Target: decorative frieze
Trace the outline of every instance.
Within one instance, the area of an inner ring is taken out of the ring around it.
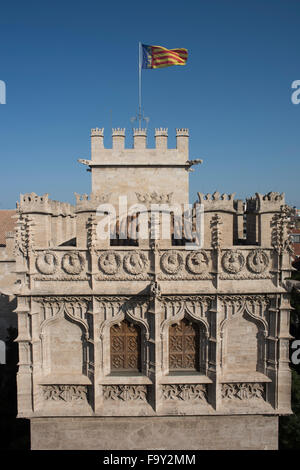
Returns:
[[[247,401],[250,400],[265,400],[265,385],[262,383],[224,383],[221,387],[221,391],[222,399],[227,400]]]
[[[104,385],[103,388],[103,396],[105,400],[121,402],[147,402],[147,386],[143,385]]]
[[[56,401],[54,402],[77,403],[82,403],[87,402],[88,390],[87,386],[83,385],[41,385],[42,396],[44,400],[49,402]]]
[[[159,250],[159,260],[160,270],[157,274],[157,279],[162,280],[213,280],[216,275],[217,263],[215,256],[211,250],[171,250]],[[145,250],[117,250],[95,251],[94,236],[91,229],[89,240],[89,251],[98,254],[98,264],[99,274],[95,273],[95,279],[100,281],[107,280],[151,280],[150,266],[152,253]],[[219,279],[272,279],[276,272],[271,270],[270,256],[267,250],[257,249],[252,250],[230,249],[222,251],[221,264],[222,270],[219,274]],[[75,280],[89,280],[86,270],[88,253],[76,251],[71,251],[60,254],[49,249],[37,254],[35,264],[38,275],[33,278],[37,280]]]
[[[86,276],[86,261],[85,254],[78,251],[73,251],[62,253],[56,252],[49,249],[38,253],[36,256],[36,260],[35,264],[38,275],[34,276],[34,280],[45,281],[78,281],[89,280]]]
[[[267,251],[260,249],[250,250],[250,254],[241,250],[227,250],[222,257],[222,265],[224,272],[220,273],[220,279],[244,280],[253,279],[273,279],[275,272],[269,271],[268,270],[270,259]]]
[[[173,193],[163,194],[161,193],[159,194],[155,191],[151,193],[142,193],[136,192],[136,195],[138,202],[145,204],[162,204],[171,203]]]
[[[106,280],[110,279],[119,280],[134,280],[132,279],[145,280],[150,279],[148,272],[150,264],[149,256],[147,252],[138,250],[135,251],[125,252],[111,250],[100,253],[98,264],[101,275],[96,275],[96,280]]]
[[[162,394],[161,394],[163,401],[182,401],[186,402],[190,401],[203,402],[207,403],[207,390],[206,385],[202,384],[169,384],[165,385],[162,385],[161,390]]]

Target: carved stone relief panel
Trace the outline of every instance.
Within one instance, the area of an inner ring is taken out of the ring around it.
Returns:
[[[52,402],[62,402],[72,404],[80,404],[87,403],[88,399],[88,387],[84,385],[45,385],[41,387],[42,396],[45,401]]]
[[[55,252],[50,250],[47,250],[42,252],[38,252],[36,256],[36,260],[35,264],[37,273],[34,277],[35,280],[44,281],[58,281],[81,280],[88,280],[86,273],[86,253],[82,253],[78,251],[69,251],[66,253]]]
[[[50,251],[46,251],[37,256],[36,263],[36,267],[39,273],[44,274],[50,275],[55,273],[57,269],[58,262],[58,258],[56,254]]]
[[[103,388],[103,396],[105,400],[120,402],[146,402],[147,398],[147,386],[143,385],[104,385]]]
[[[213,262],[209,251],[200,250],[194,251],[180,250],[171,250],[167,251],[163,251],[160,260],[161,272],[157,278],[162,279],[213,279],[213,275],[211,274]]]
[[[271,279],[274,277],[274,273],[268,269],[270,264],[270,258],[268,252],[265,250],[260,249],[250,250],[235,250],[226,250],[223,254],[221,260],[223,271],[220,275],[220,279]]]
[[[161,390],[161,396],[164,401],[171,401],[188,402],[192,401],[197,402],[202,402],[207,403],[207,390],[206,385],[200,384],[169,384],[167,385],[162,385]]]
[[[202,251],[190,252],[186,258],[186,264],[188,271],[189,271],[193,274],[200,274],[208,271],[209,261],[207,253],[205,251],[201,250]]]
[[[269,264],[269,258],[266,252],[262,250],[256,249],[258,250],[254,250],[248,255],[247,259],[247,263],[248,267],[253,273],[257,273],[259,274],[265,271],[266,271],[267,268]]]
[[[149,252],[137,250],[128,252],[110,250],[100,253],[98,262],[99,266],[100,274],[96,276],[96,280],[106,280],[110,279],[119,280],[134,280],[132,279],[145,280],[150,279],[148,272],[150,265]]]
[[[119,271],[121,264],[121,257],[118,253],[111,251],[107,251],[109,252],[103,252],[99,257],[99,267],[102,272],[107,275],[114,275]]]
[[[230,250],[225,252],[225,253],[222,257],[222,265],[225,271],[231,273],[231,274],[235,274],[241,271],[245,263],[245,260],[242,252],[238,250]]]
[[[221,394],[223,400],[246,401],[250,401],[254,400],[265,401],[265,384],[261,383],[224,383],[221,387]]]
[[[76,275],[80,274],[84,267],[85,262],[84,257],[80,252],[71,252],[63,255],[62,260],[62,268],[67,274]]]
[[[176,250],[172,250],[164,253],[161,258],[161,267],[163,272],[169,274],[176,274],[181,270],[183,263],[183,257],[180,253],[175,251]]]

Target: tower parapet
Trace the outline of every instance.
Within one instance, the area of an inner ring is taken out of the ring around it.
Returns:
[[[270,192],[264,195],[256,193],[255,196],[246,200],[246,209],[247,231],[248,244],[258,244],[264,246],[271,246],[271,235],[270,228],[272,224],[272,219],[276,213],[280,212],[281,207],[285,205],[285,193]]]
[[[52,244],[57,245],[75,237],[75,217],[74,207],[69,203],[62,202],[49,199],[49,196],[46,192],[44,195],[40,196],[33,192],[32,193],[22,194],[20,196],[20,202],[17,202],[17,211],[21,217],[22,214],[30,214],[34,223],[34,228],[35,236],[34,238],[36,247],[47,247]]]
[[[189,129],[176,129],[177,148],[168,148],[168,128],[155,128],[155,148],[147,147],[147,129],[133,128],[133,148],[125,148],[126,133],[124,128],[112,128],[112,148],[104,148],[103,140],[104,128],[96,128],[91,131],[92,147],[91,160],[78,160],[83,164],[87,165],[92,173],[92,193],[112,193],[112,203],[117,203],[119,196],[126,194],[129,204],[136,203],[136,193],[156,193],[161,194],[173,192],[177,187],[174,203],[188,203],[188,171],[192,165],[200,163],[200,160],[189,161]]]
[[[235,213],[236,211],[234,204],[234,199],[235,193],[229,194],[222,194],[216,191],[212,194],[205,194],[198,192],[198,197],[200,204],[203,204],[204,208],[204,212],[226,212]]]
[[[265,195],[258,193],[255,194],[255,197],[247,199],[247,212],[265,213],[276,212],[280,211],[281,206],[285,204],[285,194],[276,192],[270,192]]]

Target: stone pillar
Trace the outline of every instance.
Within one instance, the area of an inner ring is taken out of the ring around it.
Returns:
[[[18,336],[16,340],[19,344],[19,357],[17,377],[18,403],[18,417],[27,417],[33,412],[32,401],[32,373],[31,350],[30,317],[29,315],[30,309],[26,298],[18,297],[18,305],[14,312],[18,314]]]

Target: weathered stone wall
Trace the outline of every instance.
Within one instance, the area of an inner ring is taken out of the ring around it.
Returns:
[[[257,415],[250,416],[237,416],[165,417],[153,418],[149,417],[113,418],[40,418],[31,420],[32,450],[132,450],[203,450],[276,450],[278,446],[278,417]]]

